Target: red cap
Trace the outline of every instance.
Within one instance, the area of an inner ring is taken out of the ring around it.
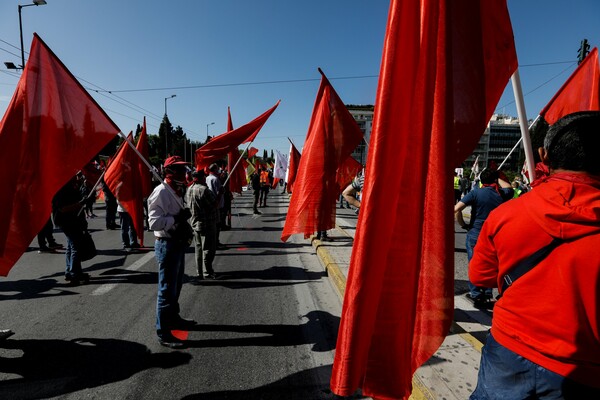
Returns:
[[[170,166],[179,165],[184,165],[188,164],[187,162],[183,161],[181,157],[179,156],[171,156],[165,160],[163,167],[166,168]]]

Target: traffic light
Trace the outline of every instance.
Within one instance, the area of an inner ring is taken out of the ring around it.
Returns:
[[[590,46],[587,40],[588,39],[582,39],[580,47],[578,51],[578,65],[582,62],[589,52]]]

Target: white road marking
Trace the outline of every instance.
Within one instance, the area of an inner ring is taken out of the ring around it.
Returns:
[[[131,271],[135,271],[139,269],[144,265],[151,259],[154,257],[154,252],[149,252],[129,266],[124,270]],[[94,296],[104,295],[117,286],[117,283],[109,283],[100,286],[90,294]]]

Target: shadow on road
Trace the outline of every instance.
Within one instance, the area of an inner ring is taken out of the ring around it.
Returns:
[[[317,280],[327,276],[326,271],[312,272],[303,268],[287,266],[275,266],[267,269],[255,271],[247,270],[237,270],[224,272],[219,274],[220,279],[225,279],[229,280],[236,279],[247,279],[270,280]]]
[[[335,349],[337,334],[340,318],[323,311],[312,311],[300,318],[307,319],[305,323],[297,325],[273,324],[229,325],[217,325],[199,324],[189,331],[210,332],[230,332],[251,334],[247,337],[207,339],[186,341],[186,346],[208,348],[214,347],[265,346],[269,347],[280,346],[294,346],[312,344],[312,351],[319,352],[330,351]],[[255,336],[261,332],[264,336]]]
[[[56,279],[52,279],[24,279],[16,281],[0,281],[0,300],[18,300],[33,299],[77,294],[79,293],[66,289],[56,288],[64,285],[59,284]],[[9,292],[12,294],[2,294],[2,292]]]
[[[332,365],[325,365],[298,372],[266,385],[252,389],[238,390],[228,390],[194,394],[184,397],[183,400],[220,400],[224,399],[233,400],[278,400],[282,399],[291,400],[305,400],[309,399],[314,400],[343,399],[334,395],[329,387]],[[343,398],[348,400],[355,399],[367,399],[363,396],[359,394]]]
[[[0,342],[0,372],[19,375],[23,377],[0,382],[0,397],[6,399],[34,399],[58,396],[127,379],[137,373],[152,368],[171,368],[186,364],[191,360],[191,355],[179,352],[153,353],[145,346],[134,342],[114,339],[80,338],[71,340],[8,340]],[[3,349],[12,350],[19,350],[24,353],[21,357],[3,358]]]

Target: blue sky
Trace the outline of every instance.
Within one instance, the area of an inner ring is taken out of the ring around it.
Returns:
[[[345,103],[374,104],[389,2],[380,0],[307,0],[301,1],[269,0],[169,0],[105,0],[99,1],[47,0],[47,5],[22,9],[25,52],[29,50],[33,32],[37,32],[86,88],[101,90],[92,95],[126,134],[146,117],[150,133],[156,133],[164,112],[165,97],[177,94],[167,102],[169,118],[174,125],[180,125],[192,140],[205,140],[207,127],[211,136],[226,131],[228,105],[231,109],[234,127],[240,126],[259,115],[281,99],[281,104],[266,124],[253,145],[260,149],[288,150],[287,136],[300,148],[304,141],[319,82],[318,66],[322,68]],[[508,4],[514,31],[527,113],[533,119],[574,69],[580,40],[587,38],[593,47],[600,45],[600,0],[509,0]],[[0,60],[20,64],[19,35],[17,4],[30,4],[30,0],[1,0],[0,5]],[[9,73],[0,62],[0,115],[4,115],[20,74]],[[517,116],[510,84],[498,105],[498,111]]]

